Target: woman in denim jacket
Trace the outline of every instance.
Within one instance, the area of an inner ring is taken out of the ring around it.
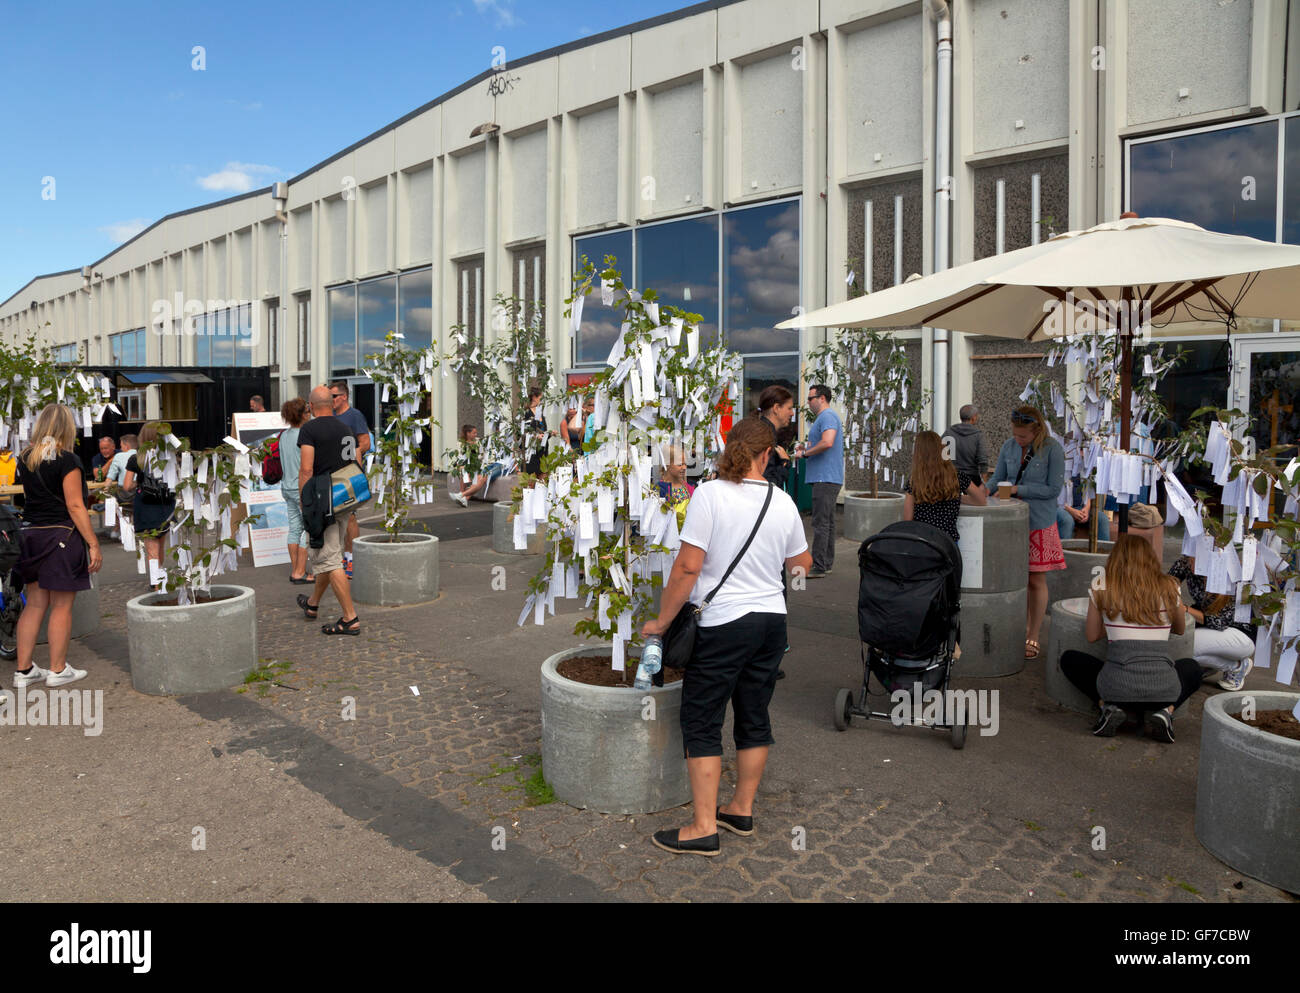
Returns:
[[[994,474],[989,483],[989,491],[994,492],[1000,482],[1012,482],[1012,496],[1029,504],[1030,529],[1025,656],[1026,660],[1038,659],[1040,653],[1039,636],[1048,601],[1046,572],[1066,569],[1064,554],[1056,524],[1057,508],[1064,481],[1064,453],[1060,444],[1050,437],[1041,412],[1032,406],[1024,405],[1011,412],[1012,436],[1002,447]]]

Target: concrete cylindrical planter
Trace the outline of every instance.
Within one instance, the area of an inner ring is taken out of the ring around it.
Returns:
[[[1080,651],[1104,659],[1107,652],[1107,641],[1089,642],[1086,637],[1085,626],[1088,598],[1084,596],[1057,601],[1050,606],[1050,636],[1047,644],[1045,662],[1045,682],[1048,696],[1064,708],[1082,714],[1093,715],[1097,709],[1090,699],[1071,683],[1059,667],[1061,658],[1065,651]],[[1194,631],[1190,621],[1183,635],[1171,635],[1166,647],[1172,659],[1193,657]],[[1179,717],[1186,709],[1185,703],[1174,712]]]
[[[1114,545],[1112,541],[1098,542],[1098,552],[1088,552],[1089,540],[1076,538],[1062,542],[1067,566],[1065,570],[1052,571],[1047,574],[1049,604],[1061,600],[1088,596],[1095,574],[1094,569],[1104,566]]]
[[[963,564],[962,591],[989,593],[1024,590],[1028,584],[1029,520],[1028,504],[1018,500],[1001,500],[992,496],[986,506],[963,505],[959,511],[958,524]]]
[[[525,550],[516,549],[514,543],[514,516],[511,503],[503,501],[493,504],[493,522],[492,545],[494,551],[503,554],[530,555],[540,555],[545,553],[545,531],[540,524],[533,535],[527,537],[527,546]]]
[[[356,603],[374,606],[400,606],[435,600],[439,592],[439,539],[433,535],[417,533],[401,533],[396,541],[390,541],[388,534],[364,535],[356,539],[353,546],[354,568],[351,592]]]
[[[236,586],[212,586],[211,592],[222,599],[181,606],[157,606],[158,602],[175,594],[149,593],[131,599],[127,605],[129,657],[133,687],[139,692],[157,696],[210,692],[239,685],[258,665],[255,593],[252,589]]]
[[[100,624],[100,596],[98,588],[92,586],[90,589],[77,592],[73,602],[71,628],[71,638],[75,639],[80,638],[98,629]],[[37,644],[46,644],[48,640],[48,622],[49,618],[47,613],[38,632]]]
[[[904,504],[904,494],[880,490],[879,496],[875,498],[860,494],[849,494],[844,497],[843,537],[859,542],[879,532],[892,523],[902,520]]]
[[[555,654],[547,659],[541,669],[543,774],[558,799],[573,806],[613,814],[647,813],[674,808],[691,800],[680,723],[681,682],[647,690],[591,686],[562,677],[555,671],[561,662],[574,656],[611,654],[608,647],[586,646]],[[653,719],[647,720],[646,696],[653,700]]]
[[[1023,646],[1028,576],[1028,505],[1019,500],[1002,501],[993,496],[986,506],[961,506],[958,521],[963,568],[961,602],[961,651],[957,672],[972,677],[999,677],[1019,673],[1024,667]]]
[[[1300,743],[1249,726],[1235,719],[1247,697],[1253,698],[1256,714],[1268,710],[1292,710],[1300,699],[1300,693],[1276,691],[1247,691],[1217,695],[1207,700],[1204,708],[1195,819],[1196,837],[1207,850],[1236,870],[1292,893],[1300,893],[1300,801]]]
[[[1024,668],[1023,648],[1026,610],[1026,589],[988,593],[962,592],[961,597],[961,657],[957,661],[955,672],[960,676],[979,677],[998,677],[1016,674]]]

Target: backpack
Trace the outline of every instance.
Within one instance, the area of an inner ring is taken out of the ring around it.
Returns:
[[[7,581],[10,571],[16,567],[21,556],[20,532],[22,523],[10,505],[0,504],[0,581]]]
[[[270,439],[265,449],[266,453],[262,461],[262,480],[268,484],[276,484],[281,482],[283,478],[283,469],[280,456],[280,434]]]
[[[152,474],[149,467],[141,463],[137,457],[138,478],[137,483],[138,492],[143,503],[153,505],[166,505],[173,501],[175,495],[163,479]]]

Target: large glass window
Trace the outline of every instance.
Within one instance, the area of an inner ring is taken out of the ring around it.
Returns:
[[[133,366],[146,364],[147,360],[145,333],[144,328],[109,336],[111,364],[115,366]]]
[[[714,214],[637,228],[636,233],[635,274],[634,286],[639,289],[654,288],[661,304],[670,304],[701,315],[700,330],[701,348],[717,343],[719,322],[718,215]]]
[[[575,338],[574,359],[576,365],[595,365],[603,363],[608,356],[621,326],[621,310],[603,306],[598,278],[593,285],[593,291],[585,298],[581,326]],[[574,240],[574,274],[580,273],[584,266],[584,257],[590,260],[598,272],[605,267],[605,256],[614,256],[614,264],[624,275],[625,284],[633,271],[633,235],[629,229]]]
[[[748,415],[757,410],[759,396],[768,386],[779,385],[791,391],[796,401],[796,412],[805,402],[799,395],[799,354],[785,355],[767,355],[750,357],[745,360],[743,375],[744,379],[743,414]]]
[[[219,367],[236,366],[236,351],[232,325],[232,312],[227,309],[209,315],[209,334],[211,341],[211,365]]]
[[[799,351],[799,332],[773,330],[775,326],[795,315],[800,299],[800,205],[797,200],[729,212],[724,217],[724,327],[729,348],[742,353]]]
[[[310,309],[311,301],[310,294],[295,296],[297,315],[297,343],[298,365],[300,369],[310,364]]]
[[[397,329],[397,276],[357,283],[357,316],[359,343],[358,347],[357,368],[364,367],[368,362],[368,356],[383,353],[386,335]]]
[[[1272,241],[1277,239],[1278,158],[1279,120],[1273,120],[1130,143],[1129,197],[1130,209],[1143,216],[1168,217],[1191,222],[1207,229]]]
[[[399,277],[398,294],[398,329],[409,347],[417,349],[428,347],[433,339],[432,270],[427,269],[403,274]]]
[[[1283,213],[1283,224],[1282,241],[1291,244],[1300,244],[1300,116],[1293,116],[1285,120],[1284,175]]]
[[[211,338],[208,331],[210,318],[214,328],[215,326],[215,315],[203,314],[194,318],[195,366],[211,366]]]
[[[327,302],[330,342],[330,361],[332,374],[351,374],[356,371],[357,343],[357,289],[355,285],[347,285],[327,290]]]

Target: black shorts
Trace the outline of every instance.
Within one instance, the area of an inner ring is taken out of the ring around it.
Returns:
[[[786,614],[753,612],[723,625],[698,628],[695,651],[684,678],[680,717],[686,754],[691,758],[722,756],[721,735],[728,700],[732,703],[734,718],[734,738],[737,750],[773,745],[768,709],[787,642]]]
[[[88,566],[88,551],[84,540],[74,526],[70,523],[66,525],[25,527],[22,532],[22,554],[16,569],[25,584],[36,583],[43,589],[54,591],[81,591],[91,588]]]

